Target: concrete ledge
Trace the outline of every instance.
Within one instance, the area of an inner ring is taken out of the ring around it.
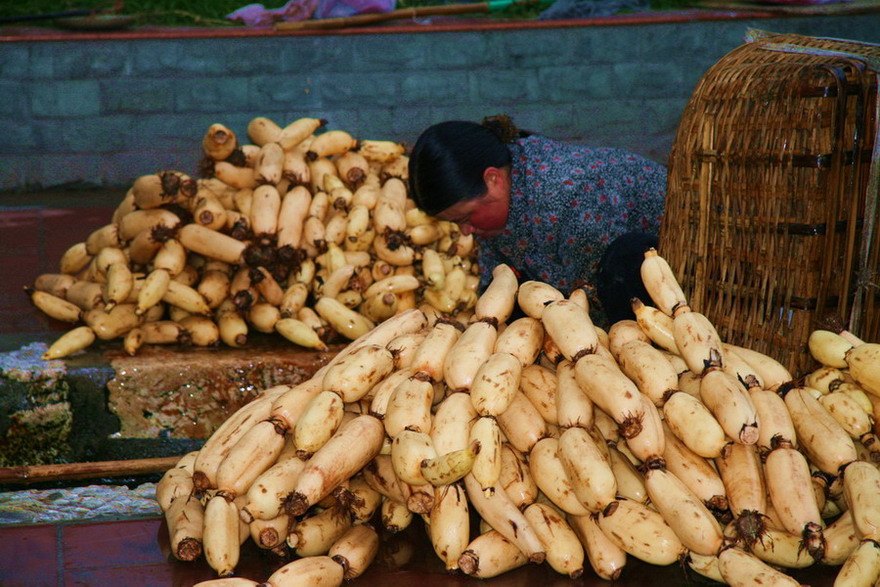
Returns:
[[[309,378],[332,354],[298,350],[277,340],[273,343],[267,342],[249,343],[245,349],[191,347],[186,349],[152,346],[131,357],[117,350],[103,353],[115,375],[107,384],[108,395],[107,408],[120,420],[120,430],[114,435],[121,438],[206,438],[230,415],[264,389],[282,384],[297,384]]]
[[[179,455],[199,447],[223,420],[262,390],[280,384],[297,384],[312,376],[340,348],[334,347],[327,353],[300,350],[254,336],[247,349],[149,347],[133,358],[124,354],[116,343],[97,344],[86,352],[66,360],[44,362],[39,358],[47,346],[39,341],[0,355],[0,467],[139,458]]]

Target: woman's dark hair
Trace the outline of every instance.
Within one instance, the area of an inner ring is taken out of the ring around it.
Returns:
[[[499,115],[485,118],[482,124],[466,121],[449,121],[438,123],[426,129],[418,139],[410,155],[409,170],[410,195],[419,209],[431,215],[435,215],[459,202],[480,196],[487,190],[483,178],[483,173],[487,167],[505,167],[511,165],[511,155],[507,145],[523,135],[507,116]]]
[[[608,321],[605,328],[616,322],[627,319],[634,320],[635,315],[632,309],[632,298],[639,298],[645,305],[654,306],[641,278],[641,267],[645,250],[658,247],[658,236],[648,232],[634,231],[619,235],[607,246],[598,265],[595,283],[600,304]]]

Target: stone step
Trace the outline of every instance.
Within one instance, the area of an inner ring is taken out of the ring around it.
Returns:
[[[40,358],[55,334],[45,336],[0,354],[0,467],[127,459],[180,455],[199,447],[227,417],[265,388],[281,384],[296,384],[309,378],[344,345],[333,346],[325,353],[302,349],[275,337],[251,335],[246,349],[157,346],[143,347],[135,357],[127,356],[119,341],[97,343],[83,352],[63,360],[44,361]]]

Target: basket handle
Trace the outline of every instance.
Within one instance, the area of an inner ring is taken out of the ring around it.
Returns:
[[[876,280],[876,269],[867,267],[876,226],[878,199],[880,195],[880,117],[880,74],[873,72],[875,91],[875,106],[874,119],[876,124],[872,154],[869,166],[866,190],[865,217],[860,254],[860,261],[857,276],[856,290],[849,318],[849,328],[855,332],[859,332],[865,313],[863,307],[868,289],[878,287]]]
[[[762,48],[766,50],[842,57],[843,58],[859,60],[867,64],[873,76],[873,83],[875,87],[875,106],[874,119],[876,124],[872,154],[869,166],[865,200],[865,216],[863,232],[860,246],[859,267],[856,273],[857,279],[856,288],[847,327],[854,332],[860,332],[866,313],[864,309],[866,295],[869,289],[880,287],[876,280],[876,269],[868,266],[873,241],[875,237],[878,203],[880,196],[880,59],[872,55],[858,54],[846,51],[813,47],[799,44],[795,41],[791,42],[775,42],[768,38],[764,31],[754,30],[752,34],[752,40],[763,44]]]

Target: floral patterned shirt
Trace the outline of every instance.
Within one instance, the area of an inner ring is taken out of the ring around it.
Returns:
[[[489,284],[493,267],[504,262],[518,273],[522,280],[538,280],[551,284],[565,294],[580,286],[593,286],[596,269],[606,245],[621,234],[636,230],[658,234],[663,212],[667,174],[664,166],[635,154],[613,148],[597,148],[566,144],[537,134],[520,139],[510,146],[512,157],[510,207],[506,226],[500,235],[477,239],[482,288]]]

